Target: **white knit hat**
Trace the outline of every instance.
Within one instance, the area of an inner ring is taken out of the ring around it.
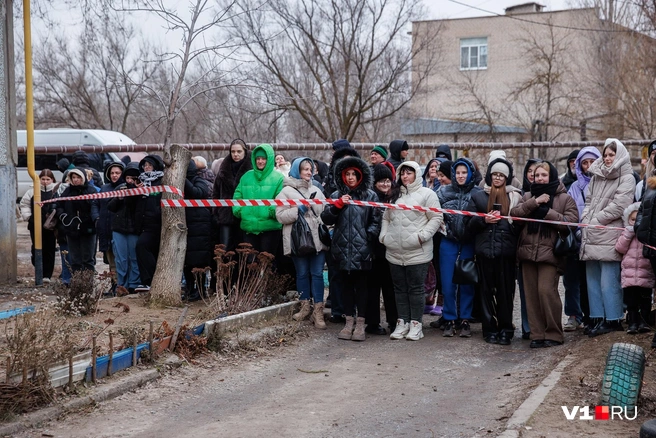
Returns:
[[[501,150],[494,150],[490,152],[490,153],[488,161],[488,164],[495,160],[496,159],[501,158],[505,160],[506,159],[506,155],[505,151]]]
[[[506,164],[502,162],[496,162],[492,167],[490,171],[490,174],[499,173],[503,174],[507,178],[509,177],[510,173],[510,169],[507,164]]]

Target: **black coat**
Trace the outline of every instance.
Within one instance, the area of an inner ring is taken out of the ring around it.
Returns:
[[[441,207],[442,209],[467,210],[469,205],[472,195],[483,190],[478,187],[474,177],[476,171],[472,163],[468,159],[460,158],[453,163],[452,170],[452,185],[441,186],[437,192]],[[468,233],[467,228],[469,217],[458,214],[445,214],[444,219],[446,230],[446,234],[445,238],[462,243],[471,243],[474,239],[472,235]],[[455,176],[455,170],[457,166],[463,164],[467,165],[469,169],[469,181],[461,186],[457,184]]]
[[[143,210],[145,205],[144,198],[139,196],[130,196],[123,199],[115,198],[110,199],[107,207],[109,211],[113,213],[112,217],[111,230],[123,234],[139,234],[142,229],[142,222],[144,214]],[[133,186],[129,188],[135,188]]]
[[[495,224],[488,224],[483,217],[471,217],[468,223],[469,233],[475,236],[475,253],[487,258],[504,257],[512,257],[516,255],[517,248],[518,230],[515,222],[511,223],[504,219]],[[472,194],[469,206],[466,210],[484,213],[488,213],[488,206],[489,194],[483,190],[479,190]]]
[[[211,212],[210,208],[204,207],[185,208],[185,213],[188,232],[187,233],[187,246],[185,258],[185,265],[189,267],[195,267],[202,268],[210,266],[213,254],[212,241],[210,237],[211,229]],[[185,199],[208,199],[210,196],[211,188],[208,182],[196,173],[197,171],[193,162],[190,162],[184,189]]]
[[[99,216],[99,210],[97,200],[87,200],[79,201],[67,200],[57,202],[58,229],[69,237],[77,237],[83,235],[90,235],[96,233],[96,221]],[[97,192],[93,185],[89,184],[85,181],[84,185],[76,186],[71,185],[65,189],[61,196],[62,198],[90,194],[96,194]]]
[[[114,198],[98,199],[99,213],[99,219],[97,225],[97,230],[99,245],[99,251],[104,252],[111,249],[112,235],[112,222],[114,213],[108,209],[109,202]],[[115,183],[108,183],[103,185],[100,189],[100,193],[109,192],[114,191],[119,185],[123,184],[122,178]]]
[[[334,225],[333,237],[331,247],[331,252],[338,264],[340,270],[350,271],[355,270],[371,270],[374,256],[375,244],[379,236],[382,217],[382,213],[379,208],[345,205],[340,209],[331,204],[326,207],[320,216],[325,225]],[[369,188],[372,184],[372,175],[370,167],[362,159],[355,157],[347,157],[339,160],[334,167],[334,180],[338,189],[330,197],[336,199],[347,193],[355,200],[378,202],[378,197],[374,191]],[[342,171],[350,167],[356,167],[362,172],[363,178],[359,185],[353,189],[349,189],[341,178]]]
[[[642,199],[634,227],[638,240],[645,245],[656,246],[656,210],[655,206],[656,200],[656,176],[651,176],[646,181],[647,188]],[[643,253],[644,257],[656,258],[656,251],[644,246]]]
[[[245,173],[252,169],[251,155],[251,151],[246,151],[245,156],[236,172],[233,172],[233,167],[234,161],[229,154],[222,162],[214,182],[212,193],[213,199],[232,199],[240,180]],[[214,226],[225,225],[233,225],[239,222],[232,212],[232,208],[228,207],[215,207],[212,212],[212,223]]]

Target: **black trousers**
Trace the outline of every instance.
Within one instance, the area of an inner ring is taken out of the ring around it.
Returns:
[[[156,269],[158,256],[160,245],[160,232],[149,231],[145,231],[140,234],[137,243],[136,250],[137,260],[141,282],[144,285],[150,286]]]
[[[54,270],[56,254],[56,238],[53,230],[42,229],[42,258],[43,278],[51,278]],[[31,248],[31,261],[34,266],[35,264],[34,230],[30,228],[29,230],[32,243]]]
[[[514,334],[512,319],[515,287],[515,257],[497,257],[493,259],[477,256],[477,260],[481,274],[481,280],[479,285],[482,327],[484,336],[501,332],[509,333],[511,338]]]
[[[389,263],[385,258],[377,258],[373,260],[372,270],[368,273],[367,290],[368,288],[367,298],[366,324],[376,327],[380,324],[380,306],[379,308],[381,289],[385,308],[386,320],[390,328],[394,327],[398,318],[395,299],[394,290]]]
[[[340,271],[342,282],[342,296],[345,312],[344,311],[345,316],[356,316],[348,310],[356,308],[357,316],[362,317],[366,317],[367,301],[367,296],[368,292],[367,285],[367,278],[371,271],[344,271]]]

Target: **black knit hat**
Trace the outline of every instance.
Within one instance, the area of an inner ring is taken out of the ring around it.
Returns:
[[[655,140],[651,142],[648,147],[648,154],[647,156],[649,157],[656,147],[656,140]]]
[[[378,164],[374,166],[373,171],[374,183],[384,179],[388,179],[393,180],[393,176],[391,171],[389,167],[383,164]]]
[[[75,151],[72,157],[72,164],[76,166],[82,164],[89,164],[89,159],[87,153],[83,151],[79,150]]]
[[[444,174],[448,179],[452,179],[451,176],[451,169],[453,165],[453,161],[447,160],[442,162],[441,161],[438,171]]]
[[[567,162],[568,163],[572,160],[576,160],[577,157],[580,151],[580,149],[576,149],[578,150],[574,150],[568,155]]]

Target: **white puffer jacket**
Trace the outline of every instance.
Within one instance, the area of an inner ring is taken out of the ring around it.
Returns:
[[[433,257],[433,237],[443,222],[443,215],[439,213],[388,209],[384,213],[379,241],[386,246],[386,259],[395,265],[410,266],[430,262]],[[436,194],[430,189],[422,187],[421,171],[419,165],[413,161],[402,162],[397,171],[397,181],[400,181],[401,170],[405,167],[411,167],[415,172],[416,177],[414,182],[407,187],[401,185],[401,195],[395,204],[410,205],[416,205],[440,208],[440,204]]]

